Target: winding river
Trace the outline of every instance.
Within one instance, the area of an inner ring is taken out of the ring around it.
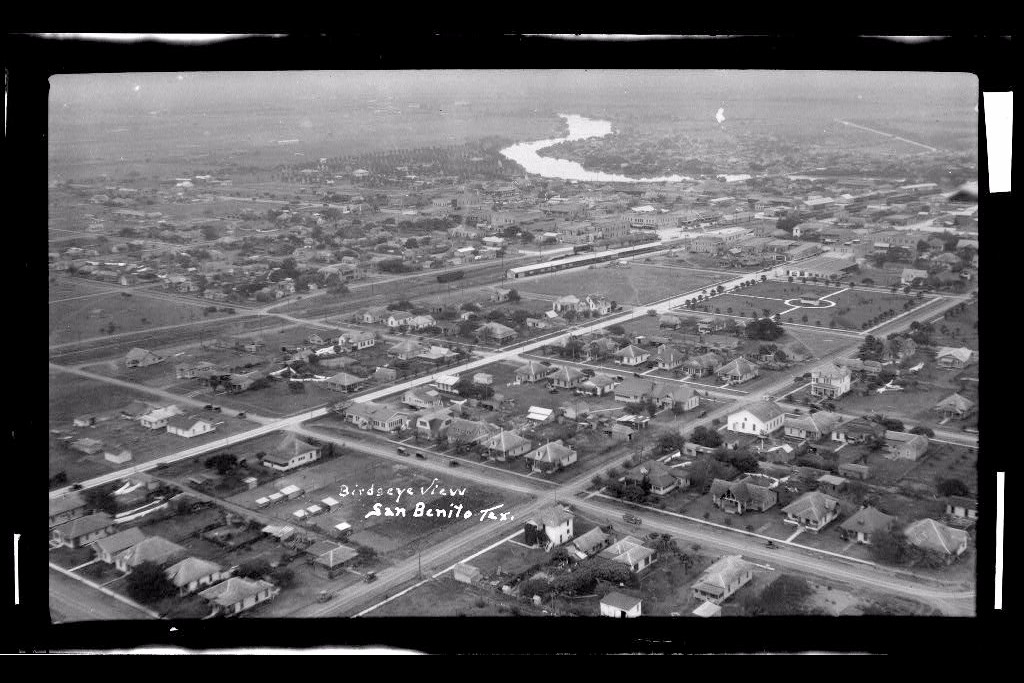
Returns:
[[[565,137],[531,142],[518,143],[502,150],[501,154],[507,158],[520,164],[528,173],[538,175],[545,178],[554,178],[575,181],[635,183],[677,182],[694,180],[686,176],[677,175],[651,178],[634,178],[618,174],[587,170],[580,163],[568,160],[540,156],[538,152],[557,143],[603,137],[612,133],[612,124],[608,121],[590,119],[577,115],[559,114],[567,123],[569,131]]]

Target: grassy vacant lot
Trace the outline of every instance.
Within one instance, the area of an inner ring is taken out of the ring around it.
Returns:
[[[903,481],[912,484],[921,484],[933,489],[937,479],[958,479],[966,484],[973,495],[977,495],[977,450],[946,443],[933,442],[918,466],[905,475]]]
[[[107,333],[108,326],[114,324],[114,333],[136,331],[154,327],[184,323],[227,316],[221,312],[204,314],[203,308],[212,304],[197,299],[195,304],[148,297],[141,293],[111,293],[61,301],[49,304],[49,344],[75,341],[79,339],[101,336]],[[81,294],[95,294],[96,287],[85,287]],[[61,299],[68,295],[54,297],[51,292],[50,299]]]
[[[604,296],[622,305],[643,304],[702,287],[725,277],[705,273],[669,270],[632,263],[628,267],[604,266],[567,271],[531,278],[515,284],[518,291],[559,296],[573,294],[580,297],[591,294]]]
[[[929,360],[919,372],[913,375],[907,375],[907,380],[913,382],[900,391],[879,394],[875,391],[865,393],[866,387],[860,386],[841,398],[837,405],[838,411],[859,414],[875,412],[936,427],[943,417],[932,409],[935,404],[956,392],[977,403],[978,383],[960,380],[966,377],[977,377],[977,367],[969,367],[962,371],[942,370]],[[942,426],[947,429],[957,429],[966,422],[954,420]],[[910,360],[916,363],[917,359]]]
[[[521,537],[507,542],[468,562],[473,566],[477,567],[485,578],[492,575],[513,576],[538,563],[543,562],[550,558],[550,555],[540,548],[529,548],[516,541],[522,541]],[[581,535],[580,529],[576,529],[576,536]]]
[[[945,314],[944,318],[933,325],[934,329],[932,336],[933,341],[936,346],[967,347],[977,351],[979,347],[979,340],[977,327],[978,315],[978,305],[974,303],[967,306],[963,313],[957,314],[950,312]],[[973,376],[977,375],[976,368]]]
[[[540,616],[544,614],[538,609],[492,591],[466,585],[456,581],[449,575],[432,580],[371,612],[366,616],[381,617],[401,617],[508,616],[514,613],[520,616]]]

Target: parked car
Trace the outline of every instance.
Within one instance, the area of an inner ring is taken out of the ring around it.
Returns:
[[[221,412],[221,407],[219,406],[214,405],[211,409],[215,412]]]
[[[333,594],[325,590],[321,590],[318,595],[317,600],[320,603],[324,603],[330,601],[334,597]]]
[[[374,581],[378,578],[375,572],[367,572],[364,577],[364,582],[369,583]]]
[[[207,404],[204,406],[204,410],[208,410],[212,411],[214,408],[215,407],[211,404]]]
[[[415,457],[419,459],[426,459],[425,455],[423,453],[417,452],[416,454],[415,452]]]
[[[769,540],[766,545],[767,548],[772,549],[778,549],[779,545],[778,547],[774,542],[774,541]]]
[[[460,466],[460,464],[458,460],[453,459],[449,461],[449,466],[452,467],[456,467]]]
[[[638,517],[627,513],[623,515],[623,520],[628,523],[633,524],[638,526],[642,524],[642,520]]]
[[[699,413],[698,418],[703,418],[707,416],[707,412],[706,410]]]
[[[245,419],[247,416],[246,412],[239,412],[238,414],[237,412],[237,417],[241,419]]]
[[[408,453],[404,447],[398,447],[397,450],[397,454],[401,456],[408,456]]]

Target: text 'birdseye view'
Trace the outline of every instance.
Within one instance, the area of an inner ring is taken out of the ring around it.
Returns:
[[[974,616],[978,510],[978,80],[968,73],[697,71],[540,71],[210,72],[57,75],[50,80],[48,125],[49,401],[49,601],[51,621],[426,616],[753,617],[765,615]]]

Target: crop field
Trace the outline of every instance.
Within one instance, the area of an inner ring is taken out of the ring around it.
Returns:
[[[581,297],[588,295],[598,295],[603,296],[624,306],[648,303],[707,286],[728,276],[657,267],[633,263],[626,267],[606,265],[560,272],[526,279],[515,283],[516,289],[522,292],[560,296],[572,294]]]

